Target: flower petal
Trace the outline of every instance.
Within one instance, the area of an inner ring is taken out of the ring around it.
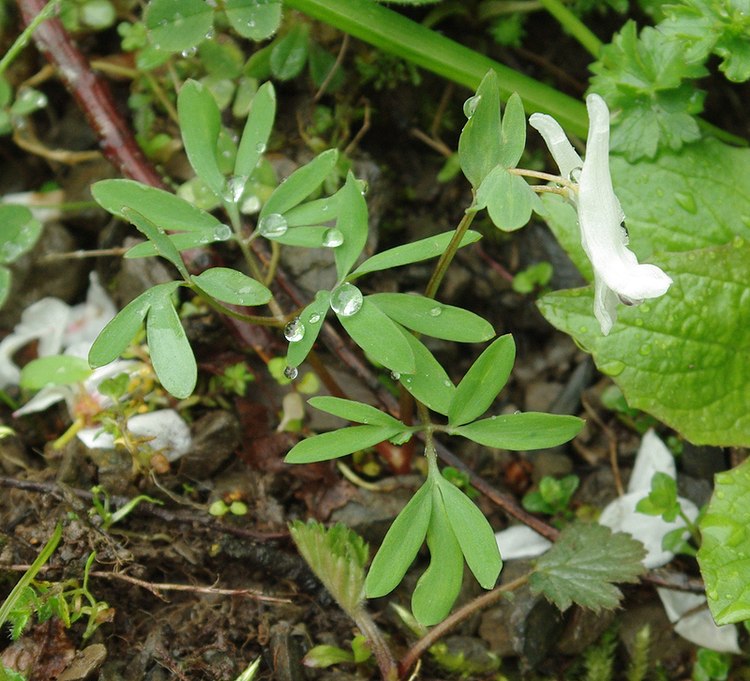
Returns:
[[[44,411],[52,405],[67,399],[71,396],[72,390],[70,386],[64,385],[51,385],[41,389],[36,395],[20,408],[13,412],[13,417],[15,418],[33,413]]]
[[[535,557],[544,553],[551,546],[551,542],[526,525],[515,525],[495,534],[498,547],[503,560]]]
[[[189,427],[176,411],[169,409],[165,409],[131,417],[128,421],[128,430],[136,436],[151,438],[148,443],[154,450],[161,451],[169,461],[174,461],[185,455],[189,450],[192,444],[192,440]]]
[[[676,467],[674,457],[666,446],[653,429],[649,429],[643,436],[628,486],[628,492],[640,492],[647,495],[651,488],[651,481],[655,473],[660,472],[668,475],[676,480]]]
[[[562,128],[555,119],[546,114],[534,113],[529,117],[529,124],[540,133],[559,168],[560,174],[564,179],[572,179],[571,175],[575,169],[581,170],[583,166],[583,161],[570,142]]]

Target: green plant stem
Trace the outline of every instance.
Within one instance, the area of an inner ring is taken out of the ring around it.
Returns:
[[[434,627],[413,646],[407,652],[399,663],[399,670],[400,678],[404,678],[409,670],[425,652],[449,631],[479,611],[494,604],[503,598],[509,593],[518,589],[526,583],[531,573],[527,573],[510,582],[476,598],[454,612],[439,624]]]
[[[499,77],[501,95],[505,98],[516,91],[530,110],[547,113],[555,117],[567,131],[584,138],[587,130],[587,117],[585,108],[581,102],[493,60],[370,0],[285,0],[285,5],[331,25],[378,48],[402,58],[475,91],[487,71],[495,70]]]
[[[574,13],[559,0],[539,0],[545,9],[560,23],[564,30],[582,45],[595,59],[599,57],[599,52],[603,43]]]
[[[425,289],[425,296],[429,298],[434,298],[441,283],[458,249],[463,238],[471,224],[476,214],[475,212],[466,212],[462,218],[447,248],[440,257],[431,277]]]
[[[397,681],[398,677],[397,667],[394,659],[380,629],[369,614],[364,607],[360,607],[354,612],[349,613],[367,640],[376,662],[380,670],[383,681]]]
[[[701,546],[701,542],[702,540],[700,531],[696,524],[687,516],[680,507],[679,516],[686,524],[686,526],[690,533],[691,537],[695,543],[698,548]]]
[[[18,55],[26,46],[30,40],[33,33],[42,22],[51,17],[56,13],[60,0],[50,0],[33,20],[29,24],[18,37],[0,61],[0,74],[1,76]]]

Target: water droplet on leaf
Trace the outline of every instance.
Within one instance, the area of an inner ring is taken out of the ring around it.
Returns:
[[[289,379],[292,380],[296,379],[299,373],[297,367],[287,366],[284,370],[284,376]]]
[[[256,152],[262,154],[266,149],[266,144],[262,142],[258,142],[255,146],[255,148]]]
[[[475,95],[465,100],[463,107],[463,112],[467,119],[471,118],[475,112],[478,105],[481,100],[481,95]]]
[[[312,324],[317,324],[321,319],[321,315],[317,313],[313,313],[308,317],[308,322]]]
[[[331,295],[330,306],[337,315],[347,317],[354,315],[359,311],[363,303],[363,295],[357,287],[350,283],[344,283],[335,289]]]
[[[442,312],[442,308],[436,306],[432,308],[431,308],[429,312],[430,316],[435,317],[436,317],[440,316]]]
[[[343,243],[344,239],[343,233],[338,228],[330,228],[324,232],[322,244],[327,248],[334,248],[339,246]]]
[[[304,337],[305,331],[305,327],[298,317],[287,324],[284,329],[284,335],[287,341],[292,342],[298,342]]]
[[[237,203],[241,199],[248,178],[245,176],[234,176],[227,181],[226,188],[224,195],[225,200],[232,203]]]
[[[625,369],[625,365],[622,361],[618,360],[612,360],[607,362],[600,366],[600,370],[605,374],[611,376],[617,376],[621,374]]]
[[[215,227],[213,234],[214,240],[221,241],[225,241],[229,239],[232,235],[232,231],[231,227],[225,224],[222,224]]]
[[[679,192],[675,194],[675,199],[679,206],[691,214],[695,214],[697,211],[697,205],[695,199],[692,194]]]
[[[261,218],[258,224],[258,230],[260,234],[266,238],[277,238],[282,236],[286,233],[288,226],[286,218],[282,215],[278,213],[271,213]]]

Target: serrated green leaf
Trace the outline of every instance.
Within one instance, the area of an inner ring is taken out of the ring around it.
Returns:
[[[353,271],[349,277],[350,280],[368,273],[397,267],[438,257],[446,250],[455,232],[446,232],[390,249],[374,255],[369,258]],[[459,248],[469,245],[481,239],[481,233],[469,230],[460,241]]]
[[[709,606],[716,623],[720,625],[743,621],[750,619],[750,505],[748,492],[750,488],[750,459],[734,469],[716,475],[714,491],[705,514],[699,523],[702,540],[697,556],[704,582]]]
[[[430,626],[439,623],[448,615],[460,591],[463,575],[464,560],[459,543],[450,524],[443,498],[437,485],[433,485],[432,493],[433,501],[429,525],[427,531],[427,543],[430,553],[430,563],[418,580],[412,595],[412,611],[416,619],[424,626]]]
[[[4,305],[11,290],[11,272],[7,267],[0,265],[0,308]]]
[[[493,342],[475,361],[457,387],[448,413],[450,425],[457,426],[472,421],[485,412],[505,385],[512,369],[515,358],[515,345],[511,334],[506,334]]]
[[[502,152],[500,97],[497,75],[494,71],[489,71],[482,80],[475,94],[465,104],[465,111],[469,116],[460,136],[458,150],[462,171],[473,187],[478,188],[484,179],[499,162]]]
[[[391,592],[400,583],[416,556],[425,538],[431,517],[433,500],[432,490],[434,482],[428,480],[414,495],[392,523],[370,567],[365,584],[367,598],[379,598]]]
[[[480,585],[485,589],[493,589],[503,566],[494,532],[485,516],[473,502],[460,490],[450,482],[441,477],[438,481],[438,487],[443,499],[449,523],[457,539],[466,562]]]
[[[275,117],[276,105],[275,91],[272,84],[268,82],[261,85],[252,100],[235,160],[234,173],[235,177],[249,177],[255,169],[266,147],[272,130]]]
[[[160,50],[171,52],[175,52],[192,48],[202,41],[213,26],[213,8],[203,0],[151,0],[146,9],[144,19],[152,45]]]
[[[355,313],[348,316],[337,314],[339,321],[354,342],[361,348],[373,359],[392,371],[401,374],[414,374],[416,370],[415,359],[410,345],[397,325],[374,304],[366,296],[362,302],[361,308]]]
[[[67,355],[52,355],[38,358],[31,361],[22,368],[19,385],[23,388],[31,390],[38,390],[48,385],[67,385],[84,381],[91,374],[91,370],[86,360],[78,357]]]
[[[217,148],[221,126],[220,113],[215,100],[209,89],[197,81],[188,79],[183,85],[178,94],[178,113],[182,138],[189,161],[196,173],[217,196],[222,197],[225,187],[225,179],[219,167]]]
[[[334,249],[334,255],[338,279],[342,280],[349,272],[361,254],[366,244],[368,232],[368,212],[366,202],[353,175],[349,173],[344,186],[338,193],[338,215],[336,223],[336,227],[343,237],[343,242]]]
[[[501,166],[497,166],[486,176],[477,190],[476,197],[475,209],[487,208],[490,217],[495,225],[503,231],[513,231],[527,224],[534,208],[539,206],[539,200],[531,187],[522,177],[509,173],[507,169]]]
[[[337,150],[330,149],[320,154],[307,164],[296,170],[276,188],[263,207],[260,214],[261,218],[271,214],[282,214],[299,204],[322,185],[335,166],[338,156]]]
[[[364,403],[346,399],[328,396],[319,396],[309,399],[308,403],[315,408],[338,417],[351,421],[364,424],[386,426],[407,429],[405,425],[395,418],[375,407]]]
[[[494,337],[494,330],[490,324],[480,316],[462,308],[443,304],[423,296],[399,293],[379,293],[370,295],[368,299],[393,320],[408,328],[431,337],[460,342],[482,342]]]
[[[445,370],[421,341],[414,337],[411,333],[404,331],[404,336],[410,345],[414,356],[416,369],[415,373],[400,377],[401,384],[412,395],[430,409],[444,415],[447,414],[456,389]]]
[[[224,7],[225,14],[233,29],[242,36],[256,42],[262,41],[273,35],[280,25],[282,4],[280,0],[225,0]]]
[[[147,237],[159,254],[173,264],[183,277],[188,280],[190,276],[179,252],[177,248],[162,229],[153,222],[135,210],[130,208],[122,208],[123,216]]]
[[[502,145],[498,163],[506,168],[515,168],[522,155],[526,142],[526,118],[523,103],[518,93],[513,93],[507,100],[502,118],[501,133]]]
[[[302,338],[289,344],[286,361],[288,366],[295,367],[299,366],[307,356],[312,348],[322,328],[330,303],[330,293],[326,291],[318,291],[315,295],[315,299],[301,312],[299,318],[304,330]]]
[[[30,250],[36,243],[42,231],[42,223],[33,216],[32,212],[25,206],[9,204],[0,204],[0,224],[3,228],[0,232],[0,263],[9,264],[13,262],[24,253]]]
[[[288,80],[299,75],[303,68],[307,59],[309,36],[309,26],[305,23],[299,22],[292,25],[288,33],[275,41],[270,57],[270,68],[274,76],[280,80]]]
[[[402,430],[397,426],[361,425],[340,429],[336,431],[316,435],[298,442],[289,452],[284,459],[286,463],[297,464],[319,462],[341,457],[366,448],[371,447],[395,436]]]
[[[147,314],[146,329],[149,351],[154,370],[162,386],[171,394],[179,399],[185,399],[191,395],[197,382],[197,366],[191,347],[170,296],[164,295],[153,300]]]
[[[576,522],[564,528],[554,545],[538,559],[535,570],[529,578],[529,584],[533,593],[542,594],[564,612],[572,603],[597,611],[616,608],[622,598],[622,592],[613,584],[617,582],[635,583],[645,569],[641,562],[645,555],[645,550],[641,544],[625,533],[613,533],[606,527],[593,523]]]
[[[213,267],[191,278],[201,289],[214,298],[227,303],[245,306],[261,305],[269,302],[272,296],[271,292],[266,287],[256,280],[236,270],[222,267]]]
[[[517,451],[523,451],[553,447],[567,442],[577,435],[585,422],[574,416],[529,412],[511,414],[499,415],[450,429],[450,434],[462,436],[486,446]]]

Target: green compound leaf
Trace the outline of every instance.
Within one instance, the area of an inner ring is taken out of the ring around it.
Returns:
[[[338,194],[338,215],[336,226],[344,241],[334,249],[334,255],[338,280],[342,280],[349,272],[361,254],[366,244],[368,232],[368,213],[366,201],[353,175],[349,172],[345,185]]]
[[[34,218],[32,213],[26,206],[7,204],[0,204],[0,264],[10,264],[34,246],[42,232],[42,225],[40,221]]]
[[[31,361],[22,368],[19,385],[23,388],[31,390],[38,390],[48,385],[67,385],[81,382],[90,376],[91,370],[87,361],[78,357],[66,355],[54,355],[39,358]]]
[[[178,113],[183,143],[191,165],[200,179],[218,196],[223,196],[225,184],[224,176],[219,167],[217,148],[221,126],[220,113],[214,97],[209,89],[195,80],[187,80],[178,93]]]
[[[147,290],[124,307],[104,328],[94,342],[90,350],[88,360],[93,369],[102,366],[117,359],[126,349],[141,327],[151,306],[154,301],[171,295],[182,283],[174,281],[158,285]]]
[[[465,560],[480,585],[486,589],[493,589],[503,566],[494,532],[486,518],[476,505],[460,490],[450,482],[440,477],[437,484],[443,499],[450,525],[458,541]]]
[[[479,210],[486,207],[493,223],[500,229],[504,231],[514,231],[527,224],[531,216],[532,210],[541,211],[541,203],[530,185],[520,176],[509,173],[507,169],[501,166],[497,166],[486,176],[477,190],[476,202],[472,209]]]
[[[179,399],[185,399],[191,395],[197,382],[197,366],[193,352],[170,296],[164,295],[153,300],[149,309],[146,322],[146,330],[150,356],[156,374],[163,387],[171,394]]]
[[[750,247],[740,238],[728,246],[664,255],[659,258],[659,264],[675,280],[666,295],[635,308],[620,308],[616,325],[608,337],[602,336],[592,313],[593,297],[589,290],[571,290],[547,295],[538,303],[542,312],[553,325],[569,334],[593,355],[599,369],[612,377],[622,391],[630,407],[646,411],[680,432],[693,443],[744,446],[750,439],[750,411],[747,400],[750,369],[745,359],[750,351],[750,308],[745,304],[747,283],[750,279]]]
[[[414,374],[416,370],[415,359],[409,343],[405,338],[402,329],[365,296],[362,302],[361,308],[355,313],[348,316],[337,314],[339,321],[354,342],[373,359],[392,371],[401,374]]]
[[[378,425],[408,429],[405,425],[393,417],[377,408],[367,404],[351,400],[328,396],[320,396],[309,399],[308,403],[315,408],[338,417],[355,422],[370,425]]]
[[[529,584],[533,593],[542,594],[564,612],[573,603],[597,611],[616,608],[623,596],[615,582],[635,583],[645,570],[641,562],[646,555],[642,544],[623,533],[612,533],[607,527],[594,523],[576,522],[564,528],[552,548],[538,559],[535,571],[529,578]]]
[[[0,308],[3,306],[11,290],[11,272],[7,267],[0,265]]]
[[[169,52],[174,52],[189,49],[199,44],[210,31],[213,25],[213,17],[214,9],[205,0],[151,0],[147,7],[144,17],[144,21],[148,30],[150,41],[155,48]]]
[[[288,80],[299,75],[307,61],[309,40],[309,24],[299,22],[293,24],[289,32],[276,40],[270,55],[270,66],[272,75],[280,80]]]
[[[584,425],[584,421],[573,416],[531,412],[495,416],[448,430],[451,434],[462,436],[486,446],[517,451],[523,451],[553,447],[567,442],[577,435]]]
[[[699,523],[702,540],[697,556],[705,584],[709,607],[716,623],[720,625],[738,622],[750,619],[750,459],[732,470],[715,475],[715,488],[706,513]]]
[[[433,498],[432,491],[434,483],[428,480],[415,494],[399,514],[389,529],[372,563],[365,584],[367,598],[379,598],[391,592],[400,583],[416,556],[425,538],[432,513]]]
[[[280,0],[226,0],[224,4],[224,11],[231,26],[238,34],[255,42],[263,41],[275,33],[280,24],[282,4]]]
[[[405,427],[397,426],[362,425],[345,428],[334,431],[313,436],[297,443],[289,452],[285,458],[285,462],[294,464],[311,463],[338,458],[375,445],[391,438],[403,431]]]
[[[460,342],[483,342],[495,336],[491,324],[481,317],[462,308],[443,304],[423,296],[400,293],[380,293],[371,295],[367,298],[393,320],[408,328],[431,337]]]
[[[187,280],[190,276],[183,261],[178,249],[161,228],[135,210],[130,208],[123,208],[123,216],[148,238],[153,245],[157,253],[172,263],[183,277]]]
[[[275,117],[276,105],[275,91],[271,83],[264,83],[258,90],[252,100],[235,160],[234,173],[235,177],[248,178],[255,169],[267,145],[272,129]]]
[[[193,281],[204,291],[212,297],[223,302],[245,306],[261,305],[269,302],[272,296],[271,292],[258,281],[234,269],[221,267],[216,267],[206,270],[198,275],[192,277]]]
[[[289,344],[286,361],[287,365],[291,367],[298,367],[308,355],[314,344],[322,328],[330,303],[330,293],[326,291],[318,291],[314,299],[302,312],[298,318],[303,330],[302,338]]]
[[[511,334],[506,334],[496,340],[479,356],[458,385],[448,413],[450,425],[456,426],[473,421],[487,410],[505,385],[512,369],[515,358],[515,345]]]
[[[335,166],[338,156],[337,150],[331,149],[322,153],[307,164],[296,170],[275,189],[261,210],[260,217],[262,218],[271,214],[283,214],[299,204],[322,185]]]
[[[400,377],[401,384],[412,395],[430,409],[444,415],[447,415],[456,390],[446,371],[424,344],[410,333],[404,330],[404,336],[409,344],[414,356],[416,369],[415,373]]]
[[[427,543],[430,553],[430,564],[418,580],[412,595],[412,610],[415,617],[423,626],[430,626],[438,623],[446,617],[459,594],[462,582],[464,561],[460,545],[452,528],[442,495],[435,483],[431,491],[433,499],[431,516],[427,532]]]
[[[387,250],[370,257],[354,270],[350,276],[349,280],[367,273],[393,268],[438,257],[446,250],[455,232],[446,232],[441,234],[423,239]],[[459,248],[477,242],[481,237],[481,233],[469,230],[465,234],[460,243]]]

